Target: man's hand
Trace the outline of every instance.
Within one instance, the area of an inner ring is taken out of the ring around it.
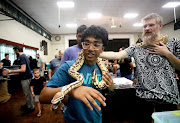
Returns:
[[[94,110],[93,109],[90,103],[89,102],[93,103],[91,104],[94,105],[96,109],[101,110],[100,106],[98,105],[94,99],[96,99],[104,106],[106,106],[105,99],[105,97],[98,91],[91,87],[84,86],[80,86],[80,87],[74,89],[70,92],[71,96],[72,96],[77,99],[80,100],[85,103],[85,104],[90,110]]]
[[[7,76],[9,74],[9,70],[5,68],[3,69],[6,69],[2,72],[3,76]]]
[[[169,55],[171,53],[168,49],[164,43],[160,42],[160,45],[156,45],[150,46],[146,49],[150,51],[147,51],[152,54],[159,54],[159,55],[167,57],[167,55]]]
[[[114,88],[114,85],[113,80],[111,76],[107,71],[104,75],[103,73],[102,79],[106,82],[106,85],[109,89],[111,92]]]

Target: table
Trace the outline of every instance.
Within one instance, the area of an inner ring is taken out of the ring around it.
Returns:
[[[135,106],[133,105],[136,98],[135,94],[135,88],[133,88],[132,84],[129,84],[125,85],[121,83],[122,81],[119,83],[115,80],[115,87],[114,91],[110,92],[106,94],[105,93],[106,101],[106,106],[104,107],[102,107],[102,117],[103,123],[118,122],[120,122],[126,120],[134,120],[135,112]],[[113,80],[116,79],[117,78],[113,78]],[[126,80],[124,77],[123,80]],[[120,81],[122,79],[121,77]]]
[[[180,123],[180,110],[175,110],[177,111],[173,111],[161,112],[154,112],[152,115],[153,120],[154,118],[154,123]]]

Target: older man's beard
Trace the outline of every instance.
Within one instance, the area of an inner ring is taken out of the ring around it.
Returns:
[[[145,36],[145,33],[142,34],[143,43],[147,45],[152,45],[154,40],[156,39],[157,36],[158,38],[158,33],[156,32],[152,32],[152,35],[148,36]]]

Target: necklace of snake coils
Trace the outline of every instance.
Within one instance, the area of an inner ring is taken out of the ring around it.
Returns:
[[[74,82],[67,85],[63,86],[60,92],[57,92],[51,101],[52,104],[54,104],[54,108],[55,110],[58,106],[58,105],[65,96],[65,95],[75,88],[76,88],[82,85],[84,80],[83,74],[82,76],[80,73],[76,72],[80,69],[84,62],[84,57],[83,50],[82,50],[78,53],[78,57],[74,64],[70,67],[68,71],[71,76],[77,80],[77,81]],[[97,69],[97,68],[93,71],[92,76],[92,83],[94,86],[96,88],[100,90],[104,89],[106,88],[105,81],[101,80],[102,81],[98,81],[96,73]],[[108,70],[101,61],[101,59],[99,58],[97,58],[97,64],[99,67],[103,75],[106,72],[108,72]]]
[[[156,40],[155,44],[159,45],[160,42],[163,42],[165,45],[168,41],[168,36],[166,34],[165,36],[161,35],[157,37],[157,42]],[[143,47],[147,47],[147,45],[145,44],[142,43],[144,42],[140,43],[139,43],[136,45],[138,48]]]

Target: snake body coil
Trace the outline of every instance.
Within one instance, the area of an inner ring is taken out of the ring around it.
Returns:
[[[82,76],[80,73],[76,72],[80,69],[84,62],[84,57],[83,50],[82,50],[78,53],[78,57],[74,64],[70,67],[68,71],[71,76],[77,80],[78,81],[76,81],[65,86],[64,86],[60,92],[57,92],[51,101],[51,103],[57,105],[55,104],[59,104],[59,102],[63,99],[65,95],[73,89],[78,87],[82,85],[84,80],[83,74]],[[93,72],[92,78],[92,82],[95,87],[96,88],[101,90],[106,88],[105,83],[102,79],[100,82],[97,79],[96,70],[97,70],[96,68]],[[97,63],[102,73],[103,74],[108,71],[106,67],[104,65],[98,57],[97,59]]]
[[[163,42],[165,45],[168,41],[168,36],[167,35],[165,36],[161,35],[157,37],[157,41],[154,43],[157,45],[159,45],[160,42]],[[139,47],[146,47],[148,45],[141,43],[140,43],[136,46]]]

